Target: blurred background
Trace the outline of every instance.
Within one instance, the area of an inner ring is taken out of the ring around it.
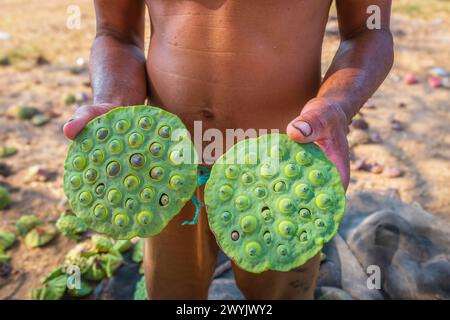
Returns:
[[[92,102],[88,71],[89,50],[95,35],[95,17],[91,0],[0,0],[0,185],[6,188],[11,197],[11,204],[0,212],[0,231],[15,232],[17,220],[24,215],[34,215],[47,224],[55,224],[61,213],[68,209],[62,187],[63,164],[69,143],[62,134],[61,127],[78,106]],[[384,84],[363,108],[353,123],[349,137],[352,161],[352,178],[348,194],[361,191],[384,192],[437,218],[447,227],[450,217],[450,0],[393,0],[392,30],[395,40],[395,65]],[[45,245],[31,248],[23,243],[24,237],[18,237],[13,246],[4,251],[5,258],[0,263],[0,299],[28,299],[30,290],[40,286],[42,278],[63,262],[67,252],[77,245],[77,241],[58,233]],[[323,72],[328,67],[339,43],[339,33],[335,14],[333,9],[327,27],[323,51]],[[80,28],[68,29],[67,24],[71,4],[81,11]],[[138,279],[139,260],[126,263]],[[97,289],[95,298],[112,298]],[[447,278],[444,291],[450,286]],[[445,263],[444,272],[449,272]],[[436,293],[435,298],[444,297]]]

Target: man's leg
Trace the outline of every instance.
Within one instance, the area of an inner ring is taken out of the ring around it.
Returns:
[[[314,299],[314,292],[319,271],[320,257],[320,253],[303,265],[288,272],[268,271],[258,274],[250,273],[241,269],[233,263],[233,270],[238,287],[243,293],[247,299],[253,299],[260,300],[265,299],[269,300],[286,299],[294,300],[305,299]]]
[[[195,208],[191,200],[159,235],[146,239],[145,246],[145,273],[147,289],[149,293],[149,299],[206,299],[210,283],[215,269],[218,247],[214,237],[210,231],[204,207],[202,207],[197,223],[193,225],[181,225],[185,220],[191,221],[194,216]]]

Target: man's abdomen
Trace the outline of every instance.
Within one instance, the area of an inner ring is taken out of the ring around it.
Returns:
[[[215,8],[207,7],[203,3],[214,3],[215,1],[178,1],[168,0],[163,3],[159,0],[149,4],[153,30],[149,50],[147,67],[150,86],[150,102],[163,107],[180,116],[191,130],[194,120],[202,120],[204,129],[211,127],[223,130],[229,128],[284,129],[288,122],[299,113],[304,103],[316,94],[320,83],[320,64],[321,46],[329,5],[318,5],[316,1],[305,0],[301,1],[217,1],[224,4]]]

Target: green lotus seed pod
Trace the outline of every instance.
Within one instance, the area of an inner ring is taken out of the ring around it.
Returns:
[[[323,194],[319,194],[315,199],[315,203],[317,207],[321,209],[325,209],[331,206],[332,204],[332,199],[329,195],[322,193]]]
[[[11,201],[11,199],[9,193],[7,189],[1,186],[0,187],[0,210],[2,210],[6,208],[10,205]]]
[[[311,170],[309,174],[308,175],[308,179],[315,185],[320,185],[324,183],[325,179],[325,178],[322,172],[318,170]]]
[[[245,246],[245,250],[249,257],[257,257],[261,255],[262,250],[261,246],[258,242],[254,241],[249,241]]]
[[[183,141],[193,152],[193,160],[188,163],[172,161],[182,157],[170,157],[170,152],[180,149],[180,143],[171,139],[172,132],[186,131],[186,127],[177,116],[158,108],[147,106],[133,106],[116,108],[90,121],[78,135],[70,147],[64,167],[64,191],[75,214],[92,229],[115,239],[130,239],[134,237],[148,237],[159,234],[192,197],[197,185],[197,163],[195,149],[188,134],[181,137]],[[91,270],[91,275],[105,273]],[[184,144],[182,150],[187,150]]]
[[[345,208],[345,195],[338,171],[333,164],[316,144],[299,144],[282,134],[265,135],[255,139],[245,139],[228,150],[214,165],[205,188],[205,202],[210,226],[222,250],[241,268],[250,272],[259,273],[267,270],[288,271],[304,264],[320,252],[324,243],[329,241],[336,233]],[[245,166],[239,163],[239,159],[248,159]],[[247,245],[256,242],[261,249]],[[255,160],[251,165],[250,158]],[[274,141],[280,144],[274,146]],[[322,173],[317,176],[316,171]]]
[[[123,149],[123,145],[121,141],[117,139],[112,139],[114,140],[111,140],[108,146],[108,151],[112,154],[119,154],[121,153]]]
[[[250,233],[256,230],[258,222],[257,221],[256,217],[249,215],[243,217],[240,222],[240,225],[243,231],[247,233]]]

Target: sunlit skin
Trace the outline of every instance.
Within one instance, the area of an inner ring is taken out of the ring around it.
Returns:
[[[332,0],[195,0],[191,1],[173,0],[96,0],[95,4],[97,21],[97,35],[92,47],[91,62],[91,77],[94,99],[93,105],[81,106],[64,128],[64,134],[72,140],[88,121],[117,106],[143,104],[148,97],[148,103],[165,109],[178,115],[192,132],[194,119],[203,121],[203,129],[216,128],[222,131],[228,128],[278,129],[299,143],[316,142],[338,168],[345,189],[349,182],[349,159],[346,135],[352,118],[385,79],[393,63],[393,45],[389,25],[391,0],[336,0],[341,40],[339,48],[323,80],[321,76],[321,52],[324,33]],[[381,10],[381,29],[369,30],[366,25],[369,15],[366,11],[370,5],[378,5]],[[147,6],[151,22],[150,46],[146,56],[144,52],[144,19]]]

